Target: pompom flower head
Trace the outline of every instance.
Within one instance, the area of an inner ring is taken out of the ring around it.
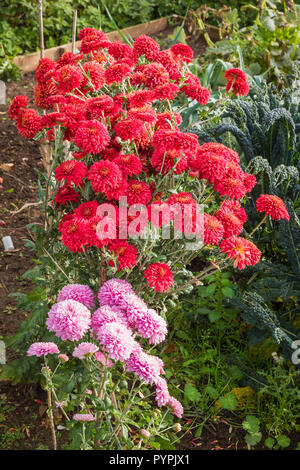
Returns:
[[[128,359],[133,349],[135,342],[131,333],[127,327],[118,322],[111,322],[106,324],[98,330],[97,336],[100,343],[102,347],[108,354],[111,359],[117,360],[124,361]]]
[[[86,153],[96,154],[100,152],[109,144],[110,138],[107,128],[101,123],[95,120],[87,120],[80,125],[77,130],[75,134],[74,140],[76,144],[80,149]]]
[[[81,303],[87,307],[88,309],[92,309],[95,305],[95,301],[93,292],[89,286],[80,284],[70,284],[63,287],[59,293],[57,299],[57,303],[62,301],[71,299]]]
[[[56,303],[49,312],[46,324],[49,330],[55,332],[57,336],[64,340],[70,339],[69,340],[73,341],[81,339],[90,327],[91,315],[90,311],[82,304],[74,300],[70,299]]]
[[[150,287],[153,287],[155,291],[163,292],[169,289],[173,285],[174,281],[172,273],[169,267],[166,263],[153,263],[145,270],[144,275]]]
[[[38,342],[31,344],[27,352],[28,357],[29,356],[38,356],[36,357],[44,356],[50,354],[59,354],[59,350],[56,344],[52,342]]]
[[[249,92],[249,86],[247,82],[247,78],[245,73],[241,70],[237,68],[233,68],[228,70],[224,73],[224,77],[228,80],[226,87],[226,92],[232,91],[234,94],[246,96]]]
[[[256,202],[256,207],[258,212],[265,212],[265,216],[271,216],[272,220],[277,220],[284,219],[288,221],[290,217],[286,208],[282,200],[278,197],[274,195],[261,195]]]
[[[83,359],[90,355],[92,355],[97,352],[99,348],[95,345],[93,343],[83,342],[76,347],[72,353],[73,357],[76,357],[80,359]]]

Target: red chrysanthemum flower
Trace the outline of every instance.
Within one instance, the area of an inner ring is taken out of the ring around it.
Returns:
[[[88,173],[88,178],[91,183],[94,193],[101,192],[105,194],[109,200],[114,199],[118,197],[124,192],[124,181],[121,169],[118,165],[108,160],[103,160],[94,163],[91,167]]]
[[[189,157],[183,151],[179,150],[167,150],[159,149],[154,151],[151,160],[151,164],[156,170],[158,172],[162,174],[166,174],[173,169],[173,173],[180,174],[184,172],[188,167]]]
[[[65,220],[61,227],[61,239],[64,245],[72,252],[83,252],[83,246],[87,243],[85,231],[85,227],[86,223],[83,219],[79,219],[76,217],[72,217],[71,219]]]
[[[67,51],[60,56],[60,57],[56,63],[56,68],[58,69],[64,66],[65,65],[74,65],[81,60],[82,60],[83,56],[84,55],[78,54],[74,54],[73,52]]]
[[[85,28],[80,31],[78,36],[81,41],[80,52],[84,54],[88,54],[93,51],[97,51],[97,49],[102,48],[106,48],[111,44],[107,36],[104,32],[97,30],[93,28]]]
[[[131,67],[126,63],[115,63],[107,68],[105,71],[105,80],[108,85],[112,85],[114,82],[118,83],[122,82],[125,78],[130,76],[131,74]]]
[[[141,72],[143,78],[142,83],[146,83],[145,84],[148,88],[153,89],[160,85],[168,84],[169,82],[169,74],[168,72],[162,64],[154,62],[155,63],[145,65]]]
[[[116,59],[129,58],[131,59],[133,55],[133,50],[129,45],[124,43],[120,41],[115,41],[108,46],[108,53]]]
[[[212,245],[217,245],[221,240],[223,236],[224,230],[224,228],[222,224],[216,217],[206,214],[204,214],[204,244],[209,245],[214,244]]]
[[[191,47],[185,44],[177,43],[179,44],[174,44],[171,48],[171,50],[175,57],[181,62],[192,62],[193,56],[193,51]]]
[[[40,59],[37,67],[35,71],[35,77],[38,83],[42,83],[48,80],[49,78],[50,77],[46,74],[50,71],[53,71],[56,67],[56,63],[51,59],[46,57]]]
[[[180,62],[178,61],[176,57],[171,51],[172,50],[164,50],[159,52],[156,58],[156,62],[161,63],[169,73],[170,77],[177,72],[178,72],[181,66]]]
[[[141,161],[136,155],[132,154],[120,154],[112,161],[115,163],[121,168],[124,177],[136,175],[136,176],[141,173],[142,169],[142,163]]]
[[[154,88],[153,92],[156,99],[160,101],[164,99],[173,100],[178,93],[179,93],[180,89],[177,84],[171,83],[165,83],[167,84],[160,85],[155,88]]]
[[[129,106],[131,108],[138,108],[151,104],[154,100],[155,99],[154,94],[152,90],[148,90],[144,89],[146,90],[139,90],[131,92],[126,95],[126,99],[128,100]]]
[[[166,263],[152,263],[144,272],[144,276],[149,284],[150,287],[153,287],[155,291],[163,292],[168,290],[172,286],[174,282],[173,275],[169,267]]]
[[[68,93],[77,88],[81,85],[84,79],[80,68],[76,65],[70,65],[68,64],[58,69],[55,77],[57,82],[59,83],[59,90],[63,93]]]
[[[111,112],[111,111],[114,106],[114,102],[112,98],[107,95],[102,95],[102,96],[91,98],[88,99],[85,104],[86,108],[86,115],[87,119],[99,119],[107,115],[107,113]]]
[[[103,68],[97,61],[93,60],[88,62],[84,63],[83,68],[85,72],[89,78],[85,77],[84,78],[82,83],[82,87],[87,87],[91,81],[91,86],[90,86],[85,90],[88,91],[92,91],[100,89],[105,83],[105,72]]]
[[[96,201],[89,201],[79,205],[74,211],[75,215],[79,218],[84,218],[82,219],[88,220],[95,216],[96,216],[97,210],[98,206],[99,208],[99,203]]]
[[[116,124],[114,129],[116,134],[116,136],[120,137],[122,140],[129,140],[130,142],[143,136],[144,132],[145,132],[143,120],[137,118],[133,119],[134,118],[129,118],[127,119],[123,119]]]
[[[141,181],[133,180],[129,180],[128,183],[128,187],[126,192],[127,200],[129,205],[138,204],[143,204],[145,205],[149,203],[151,199],[151,192],[149,186],[145,183]]]
[[[69,184],[73,183],[75,186],[79,186],[82,182],[82,179],[86,177],[87,173],[87,168],[82,161],[80,162],[74,159],[75,160],[68,160],[64,162],[57,167],[55,171],[55,177],[57,181],[64,180]]]
[[[64,206],[67,204],[80,202],[79,201],[79,195],[69,184],[65,184],[59,188],[56,194],[55,198],[55,202],[57,207]]]
[[[247,220],[247,215],[245,211],[241,206],[239,202],[227,199],[222,204],[222,205],[217,213],[218,214],[229,213],[227,212],[232,213],[237,217],[239,218],[243,225]]]
[[[282,200],[278,197],[274,195],[261,195],[256,202],[256,208],[258,212],[265,212],[265,216],[270,216],[274,220],[287,219],[285,220],[289,221],[290,217],[285,205]]]
[[[242,172],[240,169],[240,174],[235,175],[231,176],[224,176],[224,178],[216,181],[212,184],[215,191],[219,192],[221,197],[224,196],[229,196],[230,199],[236,199],[238,200],[245,196],[247,189],[243,183]]]
[[[201,220],[200,215],[198,211],[198,206],[191,193],[182,192],[177,194],[173,194],[167,199],[167,203],[169,204],[171,212],[171,217],[174,222],[174,229],[185,234],[187,236],[193,233],[198,233],[201,229]]]
[[[59,100],[58,97],[62,95],[57,95],[58,91],[58,86],[52,81],[50,80],[42,83],[37,83],[34,90],[34,98],[35,96],[34,104],[38,107],[45,109],[52,109],[55,103]]]
[[[91,153],[95,155],[100,152],[109,144],[110,138],[108,131],[104,124],[94,120],[88,120],[82,123],[81,123],[76,132],[74,139],[75,143],[80,149],[86,153]]]
[[[243,224],[241,220],[233,213],[229,211],[225,211],[223,210],[216,212],[216,218],[221,221],[222,224],[224,228],[224,233],[223,237],[226,238],[230,237],[234,235],[238,235],[242,232],[243,228]]]
[[[150,37],[146,35],[140,35],[140,36],[136,38],[133,45],[133,49],[134,53],[138,56],[144,55],[147,60],[150,61],[156,60],[155,59],[158,54],[160,50],[160,46],[159,45],[155,40]]]
[[[110,252],[112,252],[117,256],[118,270],[122,270],[123,269],[128,268],[132,269],[137,264],[137,260],[138,252],[136,248],[125,241],[118,241],[112,243],[108,248]]]
[[[10,118],[14,120],[16,120],[20,114],[24,109],[28,107],[29,103],[29,98],[24,95],[19,95],[14,98],[13,99],[10,105],[8,112]]]
[[[100,248],[107,245],[111,243],[112,240],[116,238],[116,221],[111,218],[107,217],[101,217],[98,215],[93,216],[86,221],[85,232],[88,245],[93,246]]]
[[[261,257],[261,253],[259,249],[250,241],[241,237],[233,236],[222,241],[220,245],[221,252],[226,253],[229,259],[234,259],[234,267],[239,269],[243,269],[247,266],[257,264]]]
[[[244,172],[243,175],[243,183],[245,187],[247,192],[250,192],[256,184],[257,182],[255,175],[254,175]]]
[[[39,116],[35,110],[26,108],[18,115],[17,122],[17,128],[21,136],[25,138],[31,138],[35,137],[37,133],[41,130],[42,126],[42,120],[41,116]]]
[[[202,86],[198,77],[197,76],[190,73],[186,73],[186,76],[185,74],[186,79],[183,84],[182,89],[186,96],[191,98],[194,100],[198,101],[201,105],[205,105],[208,101],[210,96],[210,91],[203,87]]]
[[[237,68],[233,68],[228,70],[224,73],[224,77],[228,80],[226,87],[226,92],[232,91],[235,95],[239,96],[240,95],[246,96],[249,92],[249,86],[247,82],[247,77],[245,73],[241,70]]]
[[[173,111],[172,116],[169,112],[165,112],[163,113],[158,113],[157,116],[156,124],[155,126],[157,130],[162,129],[170,129],[180,125],[182,123],[182,119],[180,115],[178,113],[174,112]]]
[[[157,200],[148,205],[147,207],[149,220],[153,226],[159,228],[168,223],[169,223],[171,218],[170,207],[168,203],[158,200]]]

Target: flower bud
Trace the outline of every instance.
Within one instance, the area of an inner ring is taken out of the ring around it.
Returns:
[[[142,429],[140,432],[142,436],[148,439],[151,435],[150,432],[145,429]]]

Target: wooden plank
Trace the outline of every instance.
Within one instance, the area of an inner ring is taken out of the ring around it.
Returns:
[[[168,25],[168,17],[164,17],[156,20],[122,29],[122,33],[126,36],[130,36],[135,38],[142,34],[151,35],[163,31]],[[25,72],[31,72],[35,70],[38,64],[40,57],[40,51],[15,57],[12,62]],[[44,51],[44,56],[56,61],[64,52],[68,52],[72,50],[72,42],[64,45],[51,48]],[[110,41],[115,42],[113,41],[123,40],[117,31],[106,33]],[[76,48],[79,49],[81,41],[76,41]]]

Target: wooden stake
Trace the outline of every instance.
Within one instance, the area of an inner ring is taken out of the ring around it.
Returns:
[[[72,38],[72,53],[75,53],[76,42],[76,38],[77,20],[77,10],[74,11],[73,19],[73,23]]]
[[[45,49],[44,42],[43,23],[43,0],[38,0],[38,7],[39,17],[40,35],[40,58],[44,58],[44,53]]]

